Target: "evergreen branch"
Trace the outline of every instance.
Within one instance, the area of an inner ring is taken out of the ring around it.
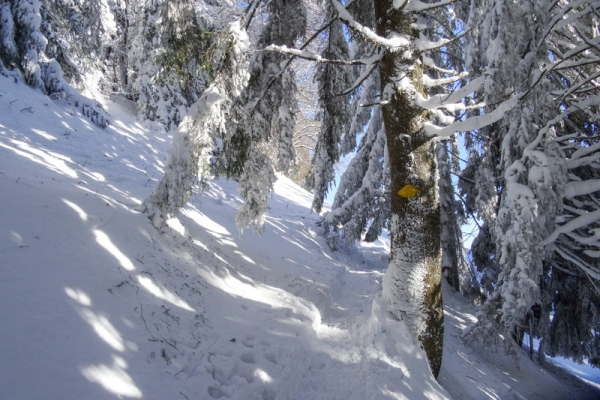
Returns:
[[[568,140],[584,141],[587,140],[595,140],[600,139],[600,135],[597,135],[585,137],[577,137],[576,134],[572,134],[574,135],[567,135],[559,137],[555,139],[558,142],[562,142]]]
[[[375,69],[378,65],[377,63],[374,63],[368,66],[367,65],[367,70],[362,74],[358,78],[354,84],[348,89],[343,92],[338,94],[335,94],[332,96],[337,97],[347,95],[351,93],[363,84],[365,80],[369,78]]]
[[[454,191],[455,196],[459,198],[465,207],[465,213],[466,211],[480,230],[489,234],[489,231],[481,225],[480,224],[477,220],[473,212],[467,204],[466,200],[463,199],[463,198],[458,192]]]
[[[560,266],[556,263],[551,263],[550,265],[554,268],[558,269],[558,270],[571,276],[578,277],[581,275],[577,273],[569,270]]]
[[[249,113],[252,113],[258,104],[265,96],[267,92],[273,84],[287,69],[296,56],[292,56],[285,64],[281,69],[279,73],[271,79],[260,96],[255,102],[252,108]],[[324,25],[313,34],[300,48],[301,51],[307,47],[313,40],[317,38],[319,34],[330,27],[338,18],[333,18]]]
[[[545,246],[554,242],[558,238],[560,234],[565,234],[584,227],[588,225],[592,222],[600,219],[600,210],[595,210],[597,211],[590,212],[573,219],[565,224],[559,226],[546,238],[540,243],[541,246]],[[600,280],[600,273],[598,277]]]
[[[600,37],[594,41],[590,45],[587,42],[585,46],[578,46],[567,52],[563,55],[561,60],[544,69],[539,75],[535,81],[531,86],[521,97],[526,97],[542,80],[546,75],[555,70],[558,66],[588,50],[593,46],[600,44]],[[565,96],[563,94],[563,99]],[[586,81],[582,82],[585,83]]]
[[[466,78],[470,75],[466,72],[464,72],[447,78],[431,79],[428,75],[424,74],[423,77],[423,82],[426,87],[430,88],[432,87],[445,86]]]
[[[600,51],[600,47],[597,40],[595,43],[594,41],[583,34],[577,26],[574,26],[574,29],[582,40],[585,43],[591,48],[595,48],[595,49]]]
[[[248,29],[255,14],[259,6],[260,0],[255,0],[251,2],[250,1],[245,11],[245,15],[247,16],[245,27],[246,31]],[[253,8],[251,6],[255,5]]]
[[[435,42],[421,41],[423,40],[417,39],[415,41],[416,44],[418,49],[424,51],[435,50],[440,49],[462,38],[468,34],[473,28],[469,28],[471,29],[466,30],[459,34],[458,34],[450,39],[443,38]]]
[[[463,176],[452,171],[450,171],[451,174],[456,176],[459,179],[472,184],[475,185],[476,183],[475,181],[464,177]],[[465,162],[466,161],[461,159],[461,161]]]
[[[371,59],[341,60],[337,59],[327,59],[320,56],[320,55],[313,52],[297,49],[289,48],[283,44],[283,46],[277,45],[269,45],[263,50],[268,51],[275,51],[280,53],[289,54],[295,57],[317,62],[322,63],[334,64],[343,65],[371,65],[375,62]],[[378,55],[377,59],[381,59]]]
[[[565,15],[577,7],[581,6],[583,2],[581,1],[577,1],[572,4],[566,6],[558,13],[554,17],[542,35],[540,39],[537,44],[537,49],[540,49],[545,43],[547,38],[553,30],[556,25],[560,22],[564,22]],[[577,13],[580,17],[585,15],[591,10],[589,9],[594,7],[591,4],[590,7],[586,9],[582,12]],[[555,3],[549,8],[549,12],[554,6],[558,5],[559,1],[555,1]]]
[[[599,288],[595,284],[594,280],[600,280],[600,272],[593,270],[586,265],[585,262],[580,259],[576,256],[565,249],[562,249],[558,246],[556,246],[555,251],[564,259],[571,262],[581,270],[588,279],[598,294],[600,292]]]

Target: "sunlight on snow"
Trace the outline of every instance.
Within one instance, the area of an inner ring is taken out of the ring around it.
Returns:
[[[50,151],[43,151],[31,146],[24,142],[16,140],[11,140],[9,141],[17,147],[12,147],[0,142],[0,146],[13,151],[14,152],[19,155],[44,166],[54,171],[72,178],[77,178],[78,176],[75,170],[69,167],[65,162],[66,161],[73,162],[70,159]]]
[[[167,226],[172,229],[180,235],[185,237],[185,228],[182,224],[178,218],[171,218],[166,221]]]
[[[106,178],[101,174],[96,172],[84,171],[80,171],[83,173],[93,179],[99,182],[105,182],[106,180]]]
[[[10,236],[13,241],[18,245],[20,246],[24,245],[24,242],[22,237],[19,233],[12,231],[10,231]]]
[[[108,391],[118,396],[121,396],[135,398],[142,398],[142,391],[137,387],[132,379],[125,371],[127,364],[123,358],[113,355],[113,366],[108,366],[103,364],[90,366],[83,369],[82,373],[89,381],[98,383]]]
[[[241,252],[236,250],[234,250],[234,253],[239,256],[247,262],[251,264],[256,265],[256,263],[250,258]]]
[[[89,296],[84,292],[82,290],[69,288],[70,287],[65,287],[65,293],[72,299],[81,305],[86,306],[90,306],[91,304],[91,300]]]
[[[197,211],[193,211],[188,209],[184,209],[182,213],[194,221],[199,225],[211,233],[215,233],[221,235],[227,235],[231,236],[231,234],[226,228],[219,224],[214,221],[203,214]],[[218,237],[219,239],[222,237]]]
[[[118,130],[114,129],[113,130],[123,137],[130,139],[136,140],[136,138],[125,133],[125,130],[137,135],[145,136],[145,132],[143,128],[138,124],[132,125],[128,123],[124,123],[123,121],[119,120],[115,120],[113,124],[117,127],[123,128]],[[132,129],[135,125],[136,129]]]
[[[196,239],[192,239],[193,243],[205,251],[209,251],[209,248],[201,242],[200,241]]]
[[[76,212],[82,220],[82,221],[86,222],[88,220],[88,216],[87,213],[76,204],[70,201],[63,198],[62,201],[68,206]]]
[[[167,301],[171,303],[176,306],[186,310],[194,312],[195,310],[191,307],[184,301],[178,297],[167,290],[156,285],[150,278],[143,276],[138,276],[137,279],[140,284],[149,292],[159,298]]]
[[[122,267],[129,271],[135,270],[134,266],[127,256],[120,251],[112,242],[110,238],[103,231],[97,230],[93,230],[97,243],[115,257]]]
[[[273,382],[273,380],[271,376],[266,372],[263,370],[259,368],[257,368],[254,373],[254,376],[259,379],[264,383],[269,383]]]
[[[43,131],[36,129],[32,128],[32,131],[37,134],[48,140],[57,140],[57,138]]]
[[[196,268],[197,273],[208,283],[230,295],[269,305],[273,308],[291,309],[293,313],[307,317],[312,323],[312,328],[315,334],[319,338],[327,337],[332,339],[344,333],[343,330],[322,324],[322,317],[320,311],[314,304],[281,289],[256,282],[249,278],[247,278],[250,283],[246,283],[235,277],[228,271],[224,271],[225,276],[218,276],[215,272],[206,270],[202,268]],[[337,358],[339,354],[331,353],[331,356]]]
[[[125,351],[125,346],[120,334],[105,316],[95,314],[92,310],[85,309],[80,310],[80,314],[85,321],[90,324],[99,337],[114,349],[120,352]]]

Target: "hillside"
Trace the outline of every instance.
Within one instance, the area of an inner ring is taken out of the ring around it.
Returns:
[[[281,176],[276,184],[264,235],[236,231],[234,217],[239,202],[234,181],[212,181],[204,194],[196,193],[178,220],[171,221],[169,231],[160,234],[136,209],[160,176],[169,137],[135,120],[127,109],[111,102],[105,104],[114,122],[104,130],[96,128],[67,104],[54,101],[27,87],[0,76],[0,313],[0,399],[109,399],[120,398],[169,399],[412,399],[591,398],[599,393],[573,378],[559,379],[522,358],[519,370],[501,355],[492,355],[462,343],[459,331],[473,321],[476,309],[446,289],[446,343],[440,385],[431,377],[426,360],[402,322],[390,320],[378,297],[387,261],[388,243],[383,241],[348,252],[332,252],[318,233],[317,215],[310,213],[310,194]]]

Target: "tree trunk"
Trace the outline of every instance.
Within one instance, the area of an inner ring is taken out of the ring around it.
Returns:
[[[408,58],[401,52],[388,51],[380,64],[381,88],[399,81],[406,74],[411,75],[412,85],[395,85],[394,91],[385,90],[381,100],[389,101],[382,108],[389,152],[392,196],[391,211],[392,217],[390,263],[384,279],[384,296],[389,302],[391,315],[400,320],[405,320],[414,332],[426,354],[433,374],[437,377],[441,365],[443,345],[443,315],[441,282],[440,214],[438,188],[438,175],[433,141],[426,139],[422,128],[427,116],[425,110],[415,107],[412,101],[416,90],[422,90],[422,71],[415,57]],[[391,0],[376,0],[375,7],[378,34],[386,38],[390,32],[396,32],[414,37],[418,34],[412,30],[413,16],[393,8]]]

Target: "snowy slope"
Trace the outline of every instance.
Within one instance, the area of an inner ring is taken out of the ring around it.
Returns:
[[[504,398],[503,385],[526,370],[528,380],[544,383],[536,386],[521,378],[522,387],[505,394],[549,398],[588,393],[586,387],[566,386],[536,366],[522,366],[520,372],[499,366],[458,339],[459,321],[471,318],[469,305],[448,293],[450,319],[442,377],[446,390],[431,377],[424,356],[400,322],[390,320],[377,298],[387,260],[387,242],[362,247],[350,254],[330,251],[315,225],[318,216],[310,213],[310,195],[282,176],[277,183],[263,236],[247,232],[241,237],[235,228],[234,213],[240,203],[234,182],[214,181],[203,195],[195,194],[181,215],[164,234],[156,232],[146,217],[135,210],[161,176],[162,160],[171,139],[135,121],[126,109],[107,103],[114,124],[102,131],[96,128],[65,104],[54,103],[39,93],[0,76],[0,346],[0,399],[109,399],[120,398],[169,399],[383,399]]]

